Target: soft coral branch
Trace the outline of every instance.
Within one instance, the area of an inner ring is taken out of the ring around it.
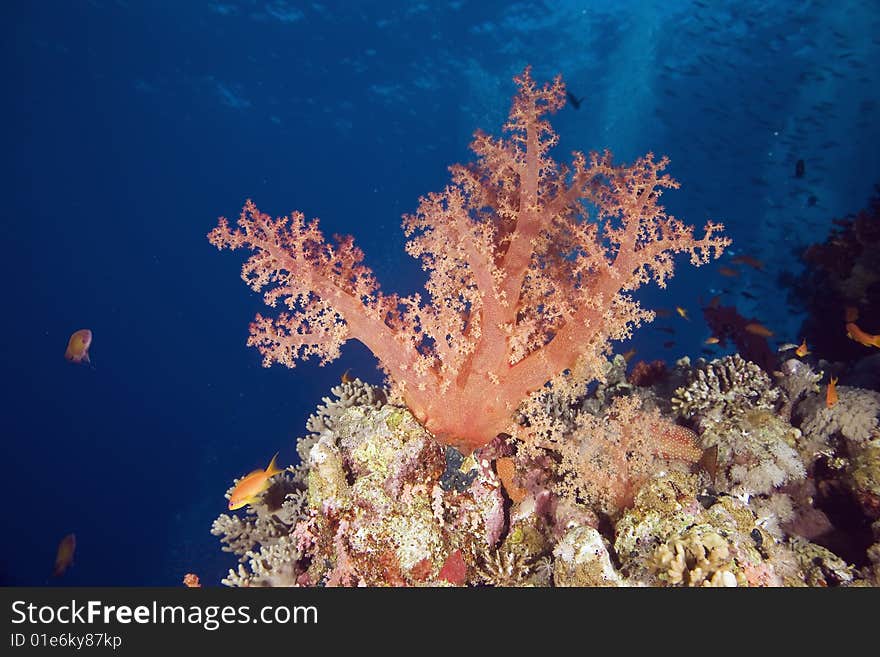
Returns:
[[[375,354],[392,384],[418,418],[442,441],[469,452],[508,428],[515,409],[525,397],[564,371],[578,371],[582,377],[596,376],[610,341],[628,337],[633,326],[653,317],[627,294],[652,279],[663,287],[673,270],[673,255],[686,251],[697,266],[720,254],[729,241],[719,235],[722,225],[707,222],[704,237],[694,238],[693,229],[667,214],[658,202],[662,189],[679,185],[663,172],[668,162],[649,154],[630,166],[614,165],[610,153],[573,156],[571,166],[560,166],[548,154],[558,140],[545,116],[565,105],[565,91],[561,79],[537,88],[528,69],[515,80],[520,87],[505,128],[510,138],[497,140],[478,132],[471,146],[478,159],[469,166],[452,166],[452,182],[441,192],[423,197],[416,212],[404,218],[408,252],[428,271],[427,298],[384,296],[350,237],[326,242],[315,221],[307,222],[299,212],[278,220],[260,213],[249,200],[234,231],[223,218],[208,238],[219,248],[248,248],[255,252],[243,267],[243,277],[273,307],[281,300],[290,310],[273,321],[259,316],[251,327],[250,344],[258,346],[267,365],[277,361],[292,367],[296,359],[316,355],[325,362],[338,356],[340,345],[350,338],[360,340]],[[595,219],[590,222],[588,208],[595,208]]]
[[[413,323],[398,311],[402,301],[395,296],[387,297],[380,292],[370,269],[361,264],[364,255],[354,245],[351,237],[337,237],[334,244],[328,244],[319,230],[317,221],[306,222],[301,212],[277,219],[261,213],[249,199],[242,212],[234,231],[223,218],[209,235],[210,242],[219,248],[249,248],[254,252],[242,267],[242,278],[256,291],[263,291],[266,305],[276,307],[279,301],[290,310],[274,320],[259,315],[251,325],[251,335],[248,344],[259,348],[266,366],[278,362],[293,368],[296,360],[316,356],[327,362],[337,358],[342,343],[352,338],[360,340],[379,358],[392,376],[417,358],[414,345],[403,339],[413,331]]]

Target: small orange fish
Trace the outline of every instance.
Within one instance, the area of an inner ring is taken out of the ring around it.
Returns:
[[[276,466],[276,461],[278,453],[276,453],[265,470],[254,470],[239,481],[231,492],[228,506],[229,510],[236,510],[246,505],[253,504],[262,493],[269,488],[271,477],[284,471]]]
[[[718,272],[723,276],[732,278],[739,276],[739,272],[735,269],[729,267],[723,266],[718,266]]]
[[[871,346],[880,348],[880,335],[872,335],[867,333],[862,330],[854,323],[847,323],[846,326],[847,336],[865,346]]]
[[[353,381],[354,379],[350,376],[351,368],[348,368],[341,376],[341,382],[344,383],[348,383]]]
[[[733,264],[742,264],[750,266],[759,271],[763,271],[764,267],[764,263],[761,261],[751,256],[743,254],[732,258],[730,261]]]
[[[704,344],[710,345],[717,344],[721,341],[720,340],[717,336],[711,336],[705,340]]]
[[[71,533],[63,537],[59,543],[52,575],[54,577],[61,577],[72,564],[76,547],[76,539],[75,534]]]
[[[829,408],[833,407],[838,401],[838,394],[836,388],[836,386],[838,379],[837,377],[832,377],[827,387],[826,392],[826,406]]]
[[[677,305],[675,309],[679,316],[680,316],[686,320],[690,321],[690,318],[688,316],[687,311],[685,308],[678,306]]]
[[[796,347],[795,353],[798,357],[802,358],[811,353],[808,349],[807,344],[805,338],[804,338],[800,346]]]
[[[66,350],[64,356],[67,361],[74,363],[83,363],[90,364],[88,351],[92,341],[92,331],[88,329],[82,329],[74,332],[71,336]]]
[[[774,335],[774,333],[763,325],[759,323],[749,323],[744,327],[746,332],[763,337],[770,337]]]
[[[636,348],[631,348],[623,354],[623,357],[626,363],[630,362],[630,361],[637,352]]]
[[[857,321],[859,316],[859,312],[857,307],[851,306],[845,306],[845,323],[852,323]]]

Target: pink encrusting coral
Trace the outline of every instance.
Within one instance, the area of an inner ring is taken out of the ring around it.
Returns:
[[[611,341],[629,337],[632,327],[654,318],[629,293],[652,279],[662,287],[673,272],[673,254],[686,252],[695,266],[706,262],[729,244],[720,224],[707,222],[703,238],[694,237],[693,228],[670,216],[658,202],[663,188],[677,188],[679,184],[663,172],[669,160],[648,154],[631,165],[614,164],[610,153],[573,154],[571,165],[560,165],[549,156],[558,139],[545,117],[565,105],[566,93],[561,78],[538,88],[527,69],[515,79],[519,89],[505,126],[508,139],[494,139],[478,131],[471,146],[478,159],[473,164],[451,166],[452,182],[442,191],[422,198],[416,213],[404,218],[408,254],[421,259],[428,276],[425,296],[384,294],[350,236],[327,241],[314,220],[307,221],[300,211],[275,220],[248,201],[234,230],[223,217],[208,238],[217,248],[248,248],[254,252],[243,267],[243,279],[274,308],[280,301],[288,309],[274,319],[257,315],[248,344],[258,347],[266,365],[276,362],[292,367],[296,360],[316,356],[324,363],[336,359],[345,340],[357,339],[374,352],[393,391],[437,439],[468,454],[511,426],[516,408],[529,395],[566,371],[581,382],[597,377]]]

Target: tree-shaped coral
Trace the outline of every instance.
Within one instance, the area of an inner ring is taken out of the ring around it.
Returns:
[[[696,266],[718,256],[730,241],[719,234],[723,226],[708,221],[703,238],[694,238],[693,229],[666,213],[658,201],[663,188],[677,188],[679,184],[663,172],[669,160],[648,154],[631,165],[615,165],[609,152],[587,156],[575,151],[570,165],[560,165],[549,156],[558,139],[545,116],[563,107],[566,96],[562,78],[538,88],[527,69],[515,79],[519,89],[505,126],[508,139],[494,139],[478,131],[471,146],[478,159],[473,164],[451,166],[452,182],[442,191],[422,198],[416,213],[403,219],[410,255],[420,258],[428,274],[426,297],[384,295],[350,236],[326,241],[315,220],[307,222],[301,212],[273,220],[248,201],[234,230],[223,217],[208,239],[219,248],[249,248],[254,252],[243,267],[243,279],[273,307],[282,302],[289,310],[272,319],[257,315],[248,344],[259,347],[266,365],[277,362],[293,367],[295,360],[315,355],[325,362],[335,359],[346,339],[358,339],[376,355],[394,390],[436,439],[470,453],[510,427],[516,408],[525,397],[565,371],[581,381],[596,377],[611,341],[629,337],[632,327],[652,318],[629,294],[652,278],[662,287],[673,271],[673,254],[687,252]]]

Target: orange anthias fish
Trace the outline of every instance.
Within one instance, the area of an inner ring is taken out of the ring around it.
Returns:
[[[739,276],[739,272],[735,269],[729,267],[723,266],[718,266],[718,272],[723,276],[731,278]]]
[[[800,346],[795,349],[795,353],[797,356],[802,358],[811,353],[808,349],[807,344],[805,338],[804,338]]]
[[[759,323],[749,323],[744,327],[746,332],[763,337],[771,337],[775,334],[771,330]]]
[[[71,533],[63,537],[59,543],[52,575],[54,577],[59,577],[64,574],[71,564],[72,564],[76,547],[76,539],[75,534]]]
[[[880,335],[872,335],[867,333],[862,330],[854,323],[847,323],[846,326],[847,336],[865,346],[871,346],[880,348]]]
[[[255,502],[259,495],[269,488],[271,477],[284,471],[276,466],[276,461],[278,453],[276,453],[265,470],[254,470],[239,481],[235,486],[230,495],[228,506],[229,510],[235,510]]]
[[[836,390],[836,386],[838,379],[837,377],[832,377],[827,387],[826,392],[826,406],[829,408],[833,407],[838,401],[838,394]]]
[[[686,320],[690,321],[690,318],[688,316],[687,311],[685,308],[678,306],[675,307],[677,314]]]
[[[88,329],[82,329],[74,332],[71,336],[66,350],[64,356],[69,362],[90,364],[88,351],[92,341],[92,331]]]

